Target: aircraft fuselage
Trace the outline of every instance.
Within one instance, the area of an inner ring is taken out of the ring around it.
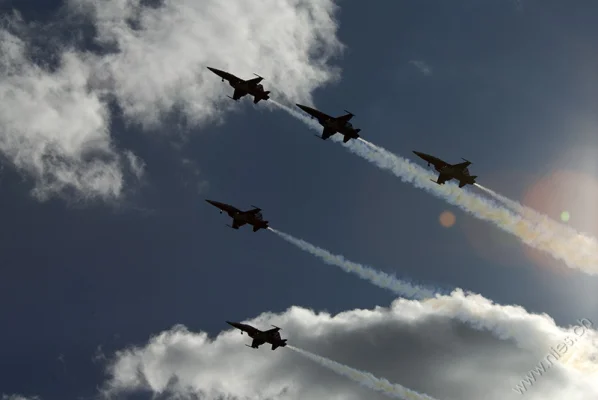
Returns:
[[[350,122],[344,122],[337,119],[327,119],[325,120],[319,120],[319,122],[323,127],[353,138],[357,138],[360,136],[356,133],[358,132],[353,126]]]
[[[278,329],[267,331],[262,331],[253,327],[249,325],[235,322],[225,321],[230,325],[240,330],[242,335],[245,331],[251,339],[255,339],[264,343],[268,343],[274,345],[278,347],[285,347],[287,344],[285,339],[281,339]],[[251,346],[249,347],[259,348],[260,343],[256,346]]]
[[[208,68],[209,70],[221,77],[222,81],[228,81],[229,85],[235,89],[237,89],[247,93],[255,97],[266,100],[270,98],[265,91],[262,84],[258,83],[254,84],[239,78],[236,76],[228,72],[209,67]]]
[[[472,184],[476,181],[470,176],[467,168],[461,169],[447,166],[440,168],[434,168],[439,172],[443,174],[447,175],[457,180],[466,182]]]

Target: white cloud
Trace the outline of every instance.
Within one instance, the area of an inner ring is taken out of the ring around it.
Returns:
[[[36,396],[32,396],[28,397],[22,395],[16,394],[6,395],[8,394],[2,394],[1,400],[40,400],[40,397]]]
[[[218,112],[230,107],[234,103],[224,95],[232,93],[232,88],[205,67],[209,66],[226,70],[242,78],[251,78],[254,72],[264,77],[264,86],[280,99],[295,102],[310,101],[311,91],[337,76],[339,71],[327,64],[343,47],[336,37],[337,25],[333,17],[335,6],[333,0],[264,0],[253,2],[242,0],[163,0],[159,6],[149,6],[139,0],[70,0],[71,8],[89,14],[99,30],[97,40],[113,52],[104,57],[97,70],[102,86],[116,94],[125,115],[146,127],[155,127],[165,114],[174,110],[182,113],[190,123],[196,124],[216,117]]]
[[[432,74],[432,69],[428,64],[421,60],[410,60],[409,63],[413,65],[425,75],[428,76]]]
[[[124,192],[126,177],[140,178],[145,164],[130,152],[116,149],[110,135],[110,111],[105,101],[108,97],[116,99],[123,112],[126,122],[136,122],[147,128],[155,128],[164,123],[166,116],[174,111],[184,116],[188,123],[197,124],[221,117],[221,112],[231,108],[234,103],[226,97],[233,89],[205,68],[211,66],[227,70],[245,79],[255,72],[265,77],[265,86],[277,99],[310,102],[310,94],[315,88],[338,77],[339,70],[329,65],[331,58],[339,54],[343,47],[336,37],[337,25],[334,19],[335,6],[333,0],[266,0],[249,4],[243,0],[226,1],[166,0],[152,6],[141,0],[69,0],[69,9],[89,16],[97,29],[97,41],[104,46],[102,53],[94,54],[67,49],[58,55],[60,65],[54,70],[37,66],[27,56],[27,43],[4,29],[0,32],[0,153],[19,170],[36,180],[34,194],[41,199],[73,191],[83,198],[100,197],[106,199],[117,198]],[[17,15],[4,21],[13,33],[29,34]]]
[[[430,396],[447,400],[486,400],[520,398],[511,388],[551,349],[555,335],[574,335],[569,330],[559,327],[547,316],[522,313],[516,308],[491,304],[480,296],[468,296],[457,290],[452,295],[423,301],[396,300],[389,309],[379,307],[373,310],[353,310],[333,316],[294,306],[282,314],[265,313],[247,322],[257,327],[282,326],[282,338],[288,338],[290,344],[389,380]],[[147,345],[118,352],[109,367],[110,380],[105,384],[109,393],[149,390],[156,394],[168,392],[186,397],[250,399],[352,399],[384,397],[336,375],[284,348],[272,351],[265,345],[257,351],[243,346],[251,339],[230,329],[211,340],[205,332],[193,333],[180,326],[151,338]],[[526,392],[526,398],[532,400],[587,400],[598,395],[598,366],[591,356],[598,348],[598,337],[595,330],[591,330],[575,345],[575,359],[560,360]],[[530,352],[521,350],[511,341],[502,341],[487,332],[476,330],[454,319],[464,308],[477,309],[488,319],[488,325],[497,325],[506,330],[524,326],[530,339],[546,345],[546,349]]]
[[[89,82],[93,57],[67,50],[61,55],[60,64],[53,72],[35,65],[27,56],[27,45],[19,38],[4,30],[0,30],[0,153],[18,170],[35,179],[34,195],[43,200],[54,194],[75,193],[77,197],[86,199],[98,197],[106,199],[118,198],[123,190],[124,170],[130,166],[138,178],[142,172],[142,165],[132,153],[126,152],[123,157],[113,146],[109,130],[110,121],[108,108],[99,96],[90,89]]]

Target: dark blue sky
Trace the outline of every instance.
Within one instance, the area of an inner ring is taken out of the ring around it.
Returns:
[[[184,146],[176,150],[165,137],[141,132],[117,119],[112,129],[120,145],[133,150],[147,163],[147,180],[119,207],[94,204],[76,206],[55,198],[41,204],[29,195],[33,184],[5,163],[0,182],[0,317],[1,391],[61,399],[93,396],[102,380],[104,364],[91,362],[98,345],[108,354],[126,346],[145,343],[149,336],[179,323],[215,334],[225,328],[224,320],[242,320],[268,310],[278,312],[294,304],[332,312],[390,304],[394,296],[323,263],[267,232],[234,231],[225,227],[229,220],[203,201],[207,197],[244,208],[255,203],[276,228],[354,260],[403,277],[448,288],[462,287],[504,304],[518,304],[533,312],[547,312],[562,326],[582,317],[598,320],[597,279],[559,266],[542,266],[529,257],[518,240],[395,178],[331,142],[317,141],[307,126],[281,111],[271,111],[244,101],[218,125],[191,130]],[[342,81],[315,91],[315,106],[330,114],[351,110],[364,138],[397,154],[410,157],[412,149],[427,152],[453,163],[467,157],[481,184],[519,201],[541,178],[559,170],[572,170],[597,180],[598,102],[597,4],[592,1],[522,1],[468,1],[448,2],[419,0],[367,7],[360,1],[341,2],[339,38],[348,48],[337,64],[342,67]],[[571,211],[573,225],[598,233],[595,201],[579,207],[578,197],[565,198],[556,206]],[[52,20],[53,1],[2,1],[0,13],[17,8],[27,20]],[[444,229],[437,220],[445,209],[457,215],[454,227]],[[431,75],[423,74],[409,61],[422,60],[433,69]],[[201,171],[198,177],[181,160],[191,159]],[[546,198],[535,207],[547,212],[554,200]]]

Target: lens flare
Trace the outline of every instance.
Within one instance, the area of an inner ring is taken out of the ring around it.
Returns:
[[[440,223],[443,227],[448,228],[452,227],[455,223],[456,221],[456,217],[452,212],[448,211],[445,211],[440,214],[439,219]]]
[[[596,237],[598,233],[598,224],[595,220],[597,216],[595,206],[598,202],[598,179],[591,175],[583,172],[572,170],[556,170],[533,183],[528,189],[522,199],[523,204],[547,215],[557,221],[565,223],[590,236]],[[566,273],[567,268],[563,264],[527,246],[524,251],[528,258],[533,261],[535,265],[560,273]],[[576,210],[574,216],[567,210]]]

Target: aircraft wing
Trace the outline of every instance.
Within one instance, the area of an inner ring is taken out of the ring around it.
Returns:
[[[452,165],[452,167],[460,169],[464,169],[468,167],[471,163],[470,161],[466,161],[464,162]]]
[[[347,113],[347,114],[337,117],[334,119],[341,121],[347,122],[352,119],[352,117],[355,115],[351,113]]]
[[[324,128],[321,138],[325,140],[329,138],[336,133],[336,131],[332,129],[326,128]]]
[[[235,89],[233,95],[233,100],[238,100],[248,94],[248,93],[244,91],[239,89]]]
[[[242,226],[246,224],[246,222],[245,221],[233,220],[232,228],[237,229]]]
[[[263,340],[257,339],[253,339],[251,346],[252,347],[257,348],[261,345],[265,343]]]
[[[258,76],[258,77],[250,79],[246,81],[245,82],[249,83],[247,84],[255,85],[259,83],[263,80],[263,78]]]
[[[436,183],[440,184],[444,184],[447,180],[448,181],[452,179],[452,177],[446,174],[440,173],[436,182]]]

